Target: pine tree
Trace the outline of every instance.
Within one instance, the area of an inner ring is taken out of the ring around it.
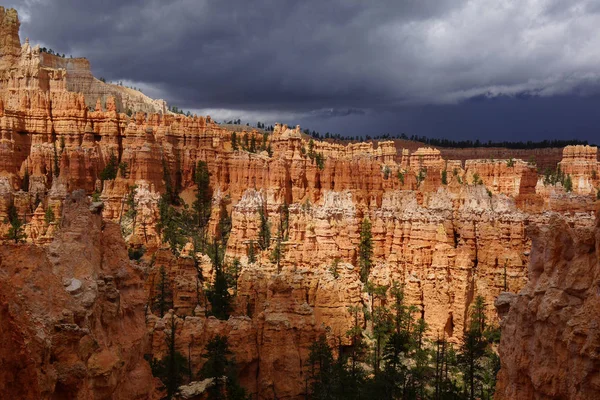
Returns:
[[[193,207],[196,213],[196,217],[199,229],[202,229],[206,227],[210,218],[212,201],[212,194],[210,190],[210,172],[209,174],[207,163],[203,161],[198,161],[194,177],[197,188],[196,195],[196,199],[193,204]]]
[[[372,310],[370,314],[370,318],[372,321],[372,328],[374,341],[373,360],[373,369],[376,376],[379,373],[380,369],[382,347],[393,328],[393,320],[392,315],[384,305],[385,303],[387,292],[387,287],[385,286],[368,285],[368,290],[372,296]],[[376,302],[380,303],[376,306],[375,306]]]
[[[480,361],[484,356],[487,345],[484,336],[484,331],[486,327],[484,310],[485,308],[483,297],[477,296],[470,315],[471,319],[469,327],[464,336],[463,341],[458,359],[462,370],[467,391],[468,391],[468,399],[473,400],[476,398],[475,390],[478,383],[478,378],[477,374]]]
[[[260,219],[260,223],[258,243],[261,249],[265,250],[269,247],[270,243],[271,234],[270,229],[270,224],[268,220],[268,216],[266,214],[266,204],[263,204],[258,210]]]
[[[180,248],[184,245],[186,241],[181,232],[181,215],[174,207],[169,204],[169,193],[164,193],[159,200],[159,220],[157,224],[157,229],[161,235],[163,243],[168,243],[173,254],[178,254]]]
[[[24,241],[26,237],[23,227],[23,221],[19,218],[17,210],[13,203],[11,204],[7,211],[7,217],[4,222],[11,224],[6,237],[8,240],[12,240],[16,244]]]
[[[159,270],[159,279],[155,286],[155,294],[153,298],[152,305],[153,310],[158,313],[161,319],[169,309],[173,306],[172,291],[171,284],[168,276],[164,267],[165,266],[161,266]]]
[[[26,192],[30,191],[29,190],[30,180],[30,176],[29,171],[26,167],[21,185],[21,189]]]
[[[563,185],[566,192],[570,192],[573,190],[573,186],[572,179],[570,175],[567,175],[564,181],[564,185]]]
[[[280,272],[281,271],[280,267],[280,263],[282,255],[282,249],[283,231],[281,221],[279,226],[275,243],[275,246],[272,252],[270,259],[271,262],[276,264],[277,268],[277,271]]]
[[[118,162],[117,157],[113,154],[115,153],[111,153],[109,157],[109,159],[105,167],[101,172],[100,174],[100,178],[102,181],[107,180],[113,180],[116,178],[118,169]]]
[[[362,282],[366,284],[369,276],[372,263],[373,248],[371,228],[371,224],[368,218],[364,218],[361,224],[360,238],[360,242],[358,252],[358,260],[360,272],[360,278]]]
[[[363,360],[366,351],[365,344],[362,337],[362,331],[360,318],[361,310],[360,306],[349,306],[348,311],[352,318],[353,323],[352,328],[345,333],[351,340],[349,357],[350,361],[350,370],[351,380],[358,385],[364,375],[364,372],[361,367],[360,364]]]
[[[334,360],[332,351],[323,333],[311,346],[308,360],[309,370],[310,387],[309,392],[312,399],[330,399],[335,398],[333,395],[335,383],[334,370]]]
[[[213,285],[207,290],[207,297],[211,304],[211,315],[212,315],[221,320],[228,320],[231,309],[231,296],[229,293],[229,284],[228,279],[223,267],[222,260],[220,256],[220,251],[218,242],[214,239],[213,246],[213,268],[215,272],[215,277]]]
[[[221,335],[217,335],[206,344],[203,356],[206,360],[200,372],[202,379],[213,379],[213,384],[207,390],[209,400],[217,399],[222,400],[239,400],[246,399],[246,392],[239,384],[237,378],[235,368],[235,362],[231,356],[233,354],[230,349],[227,336]]]
[[[289,237],[289,206],[286,200],[284,200],[281,211],[280,216],[281,222],[280,226],[283,233],[283,241],[287,241]]]
[[[268,134],[269,133],[265,132],[263,134],[261,146],[261,151],[265,151],[267,150],[267,146]]]
[[[151,367],[153,375],[159,378],[163,383],[167,390],[167,399],[171,399],[175,394],[182,383],[184,377],[188,372],[187,365],[188,363],[186,359],[180,352],[176,351],[176,324],[175,315],[172,313],[166,334],[165,340],[167,344],[167,353],[162,360],[153,359],[151,363]]]
[[[53,222],[55,221],[55,215],[53,210],[52,207],[48,206],[47,210],[46,208],[45,216],[44,216],[46,224],[48,225]]]
[[[232,223],[231,218],[228,213],[225,205],[221,202],[221,207],[218,228],[218,236],[220,240],[223,251],[225,252],[230,232],[232,227]]]
[[[235,131],[233,131],[231,137],[231,144],[233,152],[238,150],[237,135]]]
[[[255,247],[255,241],[251,240],[248,244],[248,249],[247,253],[248,259],[248,263],[251,264],[256,262]]]

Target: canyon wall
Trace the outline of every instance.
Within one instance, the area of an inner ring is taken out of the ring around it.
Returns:
[[[7,398],[49,399],[54,398],[93,399],[147,399],[153,397],[155,384],[149,364],[142,359],[148,346],[144,319],[146,298],[143,288],[143,274],[127,259],[127,249],[116,224],[102,221],[101,215],[93,212],[84,192],[78,191],[66,197],[59,230],[48,248],[28,244],[24,245],[4,244],[0,250],[0,360],[3,367],[0,373],[0,392]]]
[[[600,389],[600,332],[598,328],[600,312],[600,265],[599,261],[600,241],[600,226],[575,228],[562,219],[555,216],[545,225],[532,227],[530,231],[533,241],[528,283],[518,294],[502,293],[496,304],[502,318],[502,336],[499,349],[501,364],[495,399],[589,399],[596,398]]]

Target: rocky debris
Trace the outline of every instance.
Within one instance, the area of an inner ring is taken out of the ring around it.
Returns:
[[[66,285],[65,289],[69,294],[74,295],[78,294],[81,292],[82,288],[82,282],[79,280],[74,278],[69,280],[69,284],[67,285]]]
[[[92,202],[89,208],[91,213],[92,212],[94,214],[101,214],[104,206],[104,203],[102,202]]]
[[[502,321],[509,311],[511,306],[513,305],[516,300],[517,296],[515,293],[507,292],[503,292],[499,294],[494,303],[498,315]]]
[[[187,384],[179,387],[179,391],[177,395],[179,399],[184,400],[190,400],[200,398],[200,396],[204,394],[208,388],[214,385],[214,378],[209,378],[201,381],[194,381]]]

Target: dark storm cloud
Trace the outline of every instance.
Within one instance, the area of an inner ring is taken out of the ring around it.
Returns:
[[[279,0],[241,1],[79,1],[55,0],[30,2],[27,8],[31,18],[23,25],[24,33],[62,53],[84,55],[91,59],[97,74],[113,80],[126,79],[162,87],[174,101],[185,103],[188,108],[213,107],[242,107],[312,109],[322,105],[343,106],[375,98],[385,91],[385,83],[370,76],[372,65],[389,49],[377,37],[378,25],[416,21],[433,17],[449,9],[451,2],[414,0],[398,5],[397,1],[380,1],[375,8],[362,1],[283,1]]]
[[[469,99],[488,99],[508,96],[516,101],[568,95],[591,96],[599,92],[600,40],[600,1],[524,0],[514,1],[480,0],[386,0],[374,1],[352,0],[220,0],[137,0],[129,1],[21,0],[13,3],[23,16],[22,35],[62,53],[89,57],[96,75],[115,81],[127,81],[186,109],[208,111],[224,117],[238,115],[259,119],[300,120],[326,125],[336,121],[343,127],[350,121],[385,121],[388,117],[422,130],[434,120],[416,124],[413,120],[425,110],[440,110],[434,113],[440,119],[449,103],[465,110],[478,108]]]

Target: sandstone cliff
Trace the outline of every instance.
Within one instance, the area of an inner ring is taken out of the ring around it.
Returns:
[[[3,245],[0,251],[0,357],[3,367],[0,373],[0,391],[7,398],[51,399],[56,398],[90,399],[151,399],[154,392],[154,382],[149,365],[143,358],[149,344],[144,325],[145,294],[143,288],[143,274],[128,261],[126,248],[116,225],[110,222],[103,224],[100,215],[92,213],[83,192],[77,192],[67,198],[61,222],[61,229],[46,249],[32,245]]]
[[[532,227],[530,233],[533,238],[532,258],[529,268],[529,282],[519,294],[502,294],[496,304],[502,317],[502,337],[499,350],[502,365],[497,384],[496,399],[589,399],[596,398],[600,389],[600,339],[598,327],[600,314],[600,265],[599,261],[600,225],[590,228],[574,228],[561,219],[553,216],[548,225]]]

